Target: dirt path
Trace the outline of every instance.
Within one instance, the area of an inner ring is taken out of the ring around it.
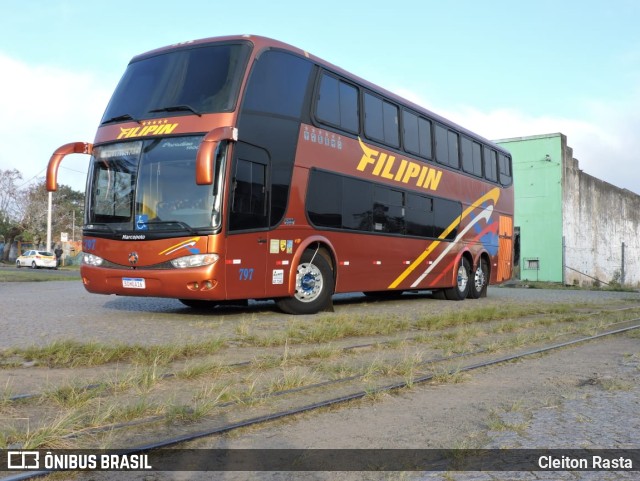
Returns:
[[[459,383],[417,387],[399,394],[361,402],[343,408],[308,414],[283,422],[269,424],[234,435],[204,440],[191,444],[197,448],[549,448],[637,448],[640,444],[640,419],[637,414],[640,406],[640,343],[637,334],[608,338],[521,361],[493,367],[468,375]],[[502,473],[414,473],[319,473],[228,473],[169,472],[120,475],[113,473],[96,473],[78,478],[99,481],[108,479],[149,481],[222,479],[227,480],[255,479],[278,480],[393,480],[484,481],[522,479],[573,479],[600,480],[637,479],[637,472],[572,473],[568,472]]]

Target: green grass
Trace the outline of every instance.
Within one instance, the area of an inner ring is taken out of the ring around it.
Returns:
[[[319,377],[312,372],[310,373],[300,369],[295,368],[293,369],[283,369],[281,374],[274,379],[271,380],[267,388],[267,392],[272,393],[281,392],[313,384],[319,382]]]
[[[212,402],[205,401],[203,402],[198,402],[193,405],[179,404],[169,406],[165,413],[165,420],[167,424],[188,423],[194,423],[209,415],[215,406]]]
[[[492,410],[489,414],[486,424],[489,431],[496,431],[500,432],[505,431],[512,431],[521,434],[526,430],[529,424],[526,420],[522,420],[518,422],[510,422],[506,420],[496,411]]]
[[[191,357],[216,353],[224,347],[224,341],[218,338],[214,338],[196,343],[185,344],[149,346],[116,344],[112,345],[96,342],[89,342],[85,343],[69,340],[55,341],[45,346],[36,346],[25,348],[13,348],[0,352],[0,363],[4,360],[9,360],[19,357],[28,362],[36,362],[37,365],[49,367],[73,367],[102,365],[115,362],[129,362],[142,365],[161,365]]]
[[[296,318],[280,325],[265,326],[256,320],[245,320],[236,328],[234,341],[254,342],[258,345],[280,343],[282,347],[256,357],[253,362],[238,369],[199,356],[215,353],[226,346],[224,339],[211,339],[182,345],[177,343],[157,346],[111,345],[94,342],[56,341],[47,346],[0,351],[0,360],[30,360],[41,366],[60,367],[92,366],[116,362],[132,364],[116,380],[102,380],[96,389],[87,390],[76,384],[60,387],[30,402],[29,408],[37,407],[36,402],[56,411],[59,416],[34,430],[0,429],[0,448],[15,443],[33,448],[61,447],[76,443],[69,435],[83,433],[93,436],[91,429],[143,418],[175,424],[197,422],[222,404],[232,402],[242,407],[253,406],[268,402],[269,397],[280,392],[317,383],[324,380],[358,376],[367,394],[366,399],[377,400],[386,395],[376,388],[387,376],[401,378],[410,389],[417,378],[429,372],[433,374],[432,384],[461,383],[471,378],[461,367],[450,366],[429,370],[423,358],[434,348],[454,352],[477,350],[483,337],[492,334],[503,334],[506,339],[486,339],[491,351],[524,346],[576,331],[576,322],[579,329],[600,329],[604,319],[635,315],[634,310],[600,313],[587,321],[588,315],[571,313],[571,309],[596,309],[595,305],[552,306],[538,305],[506,306],[447,312],[437,315],[418,314],[414,317],[382,314],[323,314],[310,319]],[[404,338],[372,345],[363,349],[345,350],[331,342],[349,337],[387,335],[409,331],[419,336],[408,340],[405,333],[395,336]],[[488,426],[494,431],[519,430],[525,429],[528,421],[499,415],[495,412],[489,416]],[[166,386],[159,386],[171,369],[170,379],[179,379],[182,392],[190,397],[168,398]],[[612,391],[631,389],[630,385],[617,380],[601,384],[601,388]],[[0,393],[0,409],[11,410],[7,401],[12,390],[8,383]],[[417,342],[428,344],[426,353],[414,352]],[[183,366],[170,366],[170,362],[188,360]],[[521,407],[516,403],[507,412],[518,411]],[[134,390],[122,397],[115,394]],[[513,320],[528,315],[529,319]],[[437,333],[436,326],[445,330]]]
[[[0,269],[0,282],[35,282],[58,281],[79,281],[79,275],[71,275],[59,273],[56,271],[51,271],[33,270],[25,268],[21,269],[13,268],[15,269]]]

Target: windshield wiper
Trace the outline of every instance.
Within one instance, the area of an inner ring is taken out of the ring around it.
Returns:
[[[139,125],[140,121],[136,119],[126,112],[125,114],[119,115],[111,118],[102,122],[101,125],[106,125],[104,124],[119,122],[123,121],[130,120],[137,122]]]
[[[108,231],[115,234],[116,230],[110,225],[106,223],[90,223],[83,226],[83,229],[91,231],[103,230]]]
[[[196,232],[193,228],[184,222],[180,221],[173,221],[149,221],[145,222],[145,226],[151,226],[150,230],[161,230],[174,231],[185,230],[194,235]],[[158,229],[154,229],[153,226],[160,226],[164,228]]]
[[[189,105],[185,104],[181,104],[183,105],[178,105],[165,107],[151,110],[148,113],[167,112],[189,111],[199,116],[202,116],[202,114]]]

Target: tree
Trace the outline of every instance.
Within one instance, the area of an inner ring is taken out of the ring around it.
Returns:
[[[71,233],[74,226],[78,231],[82,227],[84,216],[84,193],[74,190],[69,186],[60,184],[57,191],[53,195],[52,224],[52,231],[54,240],[62,232],[66,232]],[[76,236],[77,240],[80,237]]]
[[[39,244],[46,239],[47,226],[48,194],[44,180],[21,189],[19,185],[22,175],[17,169],[5,170],[0,170],[0,235],[4,236],[5,242],[5,248],[2,255],[2,260],[8,260],[10,247],[18,237]],[[84,212],[84,194],[64,185],[59,185],[57,191],[52,194],[52,228],[53,240],[63,232],[71,232],[74,224],[74,218],[77,225],[81,226]]]
[[[74,224],[74,215],[77,223],[82,224],[84,208],[84,194],[74,190],[68,186],[59,184],[57,191],[52,194],[52,241],[59,237],[61,232],[71,232]],[[45,182],[43,181],[29,187],[26,192],[26,200],[24,210],[25,214],[23,220],[26,232],[35,243],[41,243],[46,239],[47,229],[48,197]]]
[[[16,237],[22,234],[24,230],[22,223],[22,207],[24,200],[24,192],[20,190],[19,183],[22,179],[22,174],[16,169],[10,169],[4,170],[0,169],[0,235],[4,236],[5,246],[2,256],[2,260],[7,260],[9,255],[10,248]]]

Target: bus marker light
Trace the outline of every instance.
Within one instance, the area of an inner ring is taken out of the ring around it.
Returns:
[[[224,262],[228,265],[240,265],[242,261],[240,260],[242,259],[228,259]]]
[[[205,291],[213,289],[217,285],[217,281],[213,280],[205,280],[203,284],[202,290]]]
[[[350,261],[341,261],[340,260],[339,265],[345,266],[349,266],[350,265]]]

